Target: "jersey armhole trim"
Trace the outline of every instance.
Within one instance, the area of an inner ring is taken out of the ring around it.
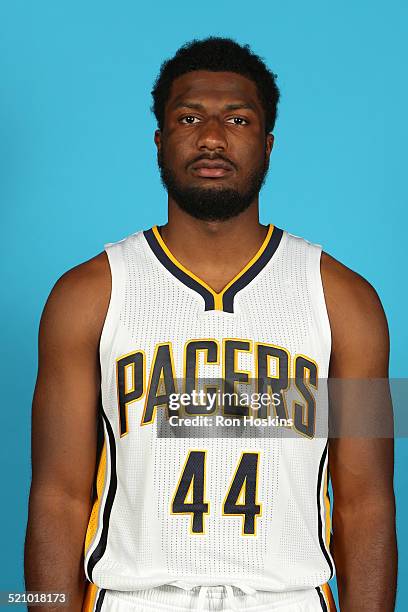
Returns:
[[[111,280],[111,290],[108,308],[105,317],[101,333],[99,345],[99,353],[101,362],[109,356],[112,350],[112,341],[120,321],[120,314],[124,291],[125,274],[124,273],[124,263],[122,251],[122,244],[109,243],[104,245],[104,249],[107,255],[110,270]]]
[[[312,258],[312,288],[314,300],[317,323],[327,346],[329,359],[330,359],[332,344],[332,335],[326,300],[324,292],[323,282],[321,272],[322,245],[316,244],[311,252]]]

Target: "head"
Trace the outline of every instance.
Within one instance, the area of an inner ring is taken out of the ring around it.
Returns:
[[[155,135],[161,179],[171,198],[186,212],[199,219],[210,221],[226,220],[239,214],[255,202],[266,177],[274,138],[272,132],[276,121],[279,92],[275,81],[276,77],[247,45],[242,46],[228,38],[211,37],[203,40],[195,40],[182,46],[174,57],[164,62],[152,90],[153,102],[152,109],[156,117],[158,126]]]

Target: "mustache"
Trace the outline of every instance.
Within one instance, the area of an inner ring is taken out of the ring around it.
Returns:
[[[186,168],[202,160],[219,161],[223,161],[229,164],[235,169],[237,169],[236,164],[231,160],[227,157],[219,154],[213,155],[205,154],[203,154],[199,156],[190,161],[186,166]]]

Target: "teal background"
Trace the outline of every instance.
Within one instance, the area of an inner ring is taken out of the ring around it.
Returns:
[[[230,36],[253,47],[277,74],[282,96],[269,178],[261,194],[261,218],[324,246],[325,250],[367,278],[378,290],[388,317],[392,340],[391,376],[406,377],[408,373],[404,358],[407,336],[406,223],[407,219],[406,162],[407,123],[406,32],[408,9],[402,1],[314,2],[208,2],[196,4],[184,1],[148,3],[64,0],[0,1],[0,169],[2,300],[3,349],[1,353],[2,393],[0,461],[2,482],[0,590],[22,590],[23,550],[30,471],[30,410],[36,372],[38,321],[50,288],[64,271],[101,251],[104,244],[166,220],[166,196],[159,182],[153,139],[155,123],[150,110],[150,91],[161,62],[188,39],[210,35]],[[408,551],[407,442],[404,438],[396,443],[396,484],[400,564],[398,612],[408,609]]]

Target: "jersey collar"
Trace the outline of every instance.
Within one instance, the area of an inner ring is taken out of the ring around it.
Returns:
[[[233,313],[234,299],[237,293],[249,284],[260,272],[270,260],[278,247],[282,237],[283,230],[269,223],[267,235],[261,246],[255,255],[237,275],[219,292],[214,291],[208,284],[186,268],[175,258],[164,242],[157,225],[143,232],[147,242],[156,257],[169,272],[181,282],[201,295],[204,300],[206,311],[217,310]]]

